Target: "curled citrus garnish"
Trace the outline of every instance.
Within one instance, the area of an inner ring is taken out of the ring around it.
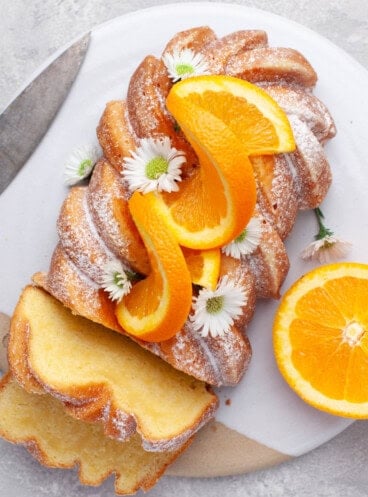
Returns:
[[[148,251],[151,267],[151,271],[147,278],[135,284],[130,293],[123,298],[116,308],[117,318],[122,327],[129,333],[141,339],[156,342],[168,339],[175,335],[182,327],[189,313],[192,299],[192,286],[190,274],[182,252],[174,236],[163,221],[157,211],[153,193],[143,194],[135,192],[129,202],[129,208],[134,221]]]
[[[194,250],[183,247],[182,249],[189,271],[191,275],[192,283],[212,290],[216,288],[220,272],[220,266],[221,258],[220,249],[202,250]]]
[[[368,373],[368,265],[355,263],[337,263],[319,267],[302,277],[285,294],[276,315],[273,332],[275,357],[280,370],[289,385],[307,402],[320,409],[339,416],[358,418],[368,418],[368,384],[366,380]]]
[[[287,117],[275,101],[259,88],[242,80],[226,76],[198,76],[183,81],[173,86],[167,98],[167,107],[178,123],[197,154],[200,165],[191,176],[182,181],[178,192],[167,194],[155,194],[158,208],[181,245],[195,249],[210,249],[227,244],[241,233],[252,215],[256,200],[256,185],[252,167],[248,157],[252,155],[292,151],[295,147],[292,133]]]

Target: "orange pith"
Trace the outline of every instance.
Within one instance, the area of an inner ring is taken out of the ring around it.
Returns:
[[[220,270],[221,255],[219,249],[203,250],[194,250],[183,247],[182,249],[189,271],[191,275],[192,283],[213,290],[216,288],[219,276]]]
[[[130,292],[116,307],[117,318],[122,327],[129,333],[144,340],[153,341],[161,341],[171,338],[181,329],[188,316],[192,299],[192,286],[190,274],[182,252],[176,240],[155,209],[154,193],[143,195],[135,192],[129,202],[129,208],[135,223],[141,235],[148,252],[151,265],[151,271],[147,278],[135,284]]]
[[[284,296],[276,316],[274,326],[274,347],[277,362],[281,372],[292,388],[305,400],[316,407],[341,416],[357,418],[368,418],[368,384],[366,380],[368,373],[368,265],[355,263],[338,263],[320,267],[312,271],[296,282]]]
[[[181,183],[179,192],[167,194],[155,194],[158,208],[181,245],[192,249],[209,249],[222,246],[230,242],[240,234],[252,216],[256,200],[256,185],[252,166],[249,160],[250,155],[292,151],[295,146],[290,126],[287,117],[275,102],[264,92],[257,87],[241,80],[226,76],[200,76],[187,79],[174,85],[167,98],[167,107],[176,120],[198,156],[200,167]]]

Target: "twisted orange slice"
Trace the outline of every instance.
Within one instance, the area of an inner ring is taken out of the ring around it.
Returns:
[[[277,313],[274,324],[274,349],[278,366],[289,385],[307,402],[320,409],[340,416],[358,418],[368,418],[368,306],[368,265],[355,263],[338,263],[319,267],[302,277],[285,294]]]
[[[220,270],[221,254],[219,249],[203,250],[195,250],[182,247],[183,252],[189,271],[191,275],[192,283],[213,290],[216,288],[219,276]]]
[[[178,192],[167,194],[156,194],[157,207],[175,235],[180,245],[195,249],[208,249],[218,247],[230,242],[240,234],[248,222],[253,212],[256,200],[256,186],[253,171],[248,156],[254,154],[263,154],[292,151],[295,147],[292,133],[287,117],[275,101],[259,88],[242,80],[226,76],[200,76],[187,79],[174,85],[167,98],[167,108],[175,118],[199,158],[200,167],[194,171],[193,175],[183,181]]]
[[[189,313],[192,299],[192,286],[190,274],[182,252],[175,238],[160,217],[152,193],[144,195],[135,192],[129,202],[129,208],[134,221],[148,251],[151,267],[151,271],[147,278],[135,284],[130,293],[116,306],[116,315],[121,326],[129,333],[143,340],[156,342],[168,339],[175,335],[182,327]]]

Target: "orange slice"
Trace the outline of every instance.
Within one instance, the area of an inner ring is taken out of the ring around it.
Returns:
[[[307,402],[320,409],[340,416],[356,418],[368,418],[368,269],[368,265],[355,263],[338,263],[319,267],[305,275],[292,286],[284,296],[275,318],[273,333],[275,356],[281,373],[292,388]]]
[[[187,130],[190,135],[194,134],[193,138],[199,137],[199,132],[204,138],[204,147],[212,138],[206,134],[211,131],[206,128],[203,132],[196,120],[197,116],[191,114],[193,108],[186,108],[189,103],[197,108],[197,115],[201,110],[209,113],[220,120],[242,143],[243,148],[248,155],[259,155],[295,151],[295,144],[291,127],[287,116],[278,104],[263,90],[257,86],[240,79],[228,76],[219,75],[191,77],[174,85],[167,98],[167,106],[183,130]]]
[[[190,274],[182,252],[175,238],[160,217],[155,206],[154,195],[150,193],[145,195],[135,192],[129,202],[129,208],[134,221],[147,249],[151,266],[151,271],[147,278],[135,284],[130,292],[116,307],[117,318],[122,327],[129,333],[143,340],[156,342],[168,339],[175,335],[182,327],[189,313],[192,300],[192,286]]]
[[[221,254],[219,249],[205,250],[199,251],[182,247],[183,252],[189,271],[191,275],[192,283],[213,290],[216,288],[219,276],[220,270]]]
[[[226,76],[200,76],[187,79],[174,85],[167,98],[167,108],[175,118],[199,158],[200,166],[193,175],[182,182],[178,193],[157,194],[156,198],[161,211],[181,245],[195,249],[208,249],[218,247],[228,243],[240,234],[248,222],[254,210],[256,198],[256,186],[252,166],[248,158],[251,154],[265,154],[292,151],[295,147],[292,133],[287,117],[275,101],[259,88],[242,80]]]

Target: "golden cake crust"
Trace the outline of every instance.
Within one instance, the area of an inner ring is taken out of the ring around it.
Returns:
[[[126,102],[122,100],[112,101],[107,103],[96,131],[98,139],[103,149],[106,158],[115,169],[119,172],[121,171],[123,159],[130,156],[131,152],[136,148],[137,142],[131,130],[129,121],[127,117],[127,111]]]
[[[244,79],[252,83],[268,82],[271,81],[277,84],[286,84],[299,85],[305,87],[314,87],[317,81],[317,76],[314,70],[310,64],[301,53],[296,50],[289,48],[283,48],[267,47],[265,48],[258,48],[238,54],[229,60],[226,69],[228,75]]]
[[[150,270],[150,265],[146,249],[131,216],[128,205],[128,199],[129,195],[119,173],[113,168],[107,160],[103,159],[96,164],[86,193],[87,197],[88,208],[95,226],[99,235],[109,250],[131,268],[139,273],[148,274]]]

